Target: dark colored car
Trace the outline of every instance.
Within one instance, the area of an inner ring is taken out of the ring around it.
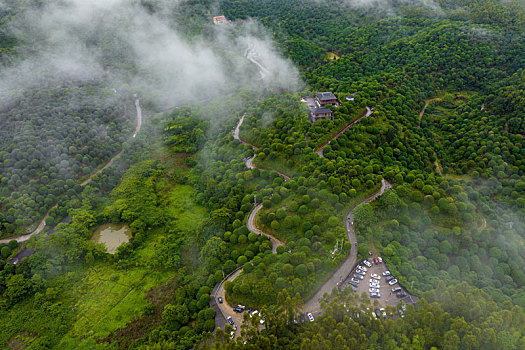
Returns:
[[[235,312],[240,313],[244,312],[242,311],[244,310],[238,307],[234,307],[233,310]]]
[[[391,275],[386,277],[386,281],[388,282],[394,279],[395,279],[395,277]]]
[[[223,303],[223,301],[222,297],[218,297],[218,301],[219,303]]]
[[[381,317],[381,313],[379,309],[377,307],[374,311],[376,316],[378,317],[376,318],[380,318]]]
[[[401,298],[407,296],[407,293],[403,291],[398,292],[396,293],[397,297]]]

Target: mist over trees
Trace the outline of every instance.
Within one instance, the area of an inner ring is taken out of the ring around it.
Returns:
[[[418,349],[512,349],[525,347],[525,222],[524,55],[525,11],[521,2],[482,0],[439,1],[269,0],[175,1],[8,1],[0,5],[0,205],[1,234],[8,237],[32,227],[54,203],[45,231],[21,245],[14,241],[0,245],[0,345],[9,347],[21,344],[30,348],[235,349],[403,348]],[[359,259],[380,255],[400,286],[418,302],[385,306],[385,315],[373,316],[381,302],[343,287],[318,299],[321,312],[309,323],[300,310],[349,256],[352,247]],[[130,238],[112,254],[92,237],[95,229],[106,222],[129,226]],[[310,123],[304,97],[331,90],[341,105],[328,107],[335,118]],[[253,318],[244,313],[238,337],[233,337],[219,306],[241,304],[261,313]],[[135,99],[140,99],[145,119],[142,131],[133,137],[136,114]],[[122,150],[121,158],[83,187],[80,183]],[[348,242],[346,217],[351,210],[356,242]],[[211,17],[224,14],[230,22],[213,26]],[[253,223],[263,235],[250,231],[250,215],[259,204]],[[215,299],[217,287],[223,286],[223,300]],[[372,201],[385,183],[393,185]],[[237,278],[224,279],[236,270]]]

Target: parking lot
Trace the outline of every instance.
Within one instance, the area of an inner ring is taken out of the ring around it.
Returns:
[[[386,276],[383,275],[387,268],[384,262],[377,264],[371,261],[374,259],[368,259],[372,262],[372,267],[366,267],[367,271],[363,276],[362,280],[359,279],[359,283],[355,291],[360,295],[365,292],[370,298],[371,303],[373,304],[374,300],[378,300],[379,304],[383,307],[390,306],[395,306],[399,301],[403,299],[398,297],[395,292],[391,292],[393,288],[399,287],[402,291],[406,292],[406,290],[397,283],[390,285],[386,280]],[[373,274],[380,276],[379,285],[380,298],[371,298],[369,293],[371,276]],[[352,278],[356,270],[354,270],[351,276]],[[344,282],[349,284],[350,279]]]

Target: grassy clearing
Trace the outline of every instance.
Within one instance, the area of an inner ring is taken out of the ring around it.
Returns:
[[[63,342],[64,346],[74,338],[91,338],[100,339],[105,338],[118,329],[122,329],[127,324],[139,318],[152,305],[147,295],[150,290],[173,279],[176,271],[155,271],[149,267],[148,262],[154,255],[157,245],[161,245],[166,233],[162,230],[152,230],[149,235],[148,240],[142,247],[135,252],[134,259],[139,266],[132,268],[120,270],[115,267],[102,263],[90,269],[72,292],[76,301],[74,307],[77,317],[70,332]],[[160,184],[160,188],[165,189],[163,198],[168,216],[178,219],[173,222],[177,229],[190,233],[206,214],[206,210],[195,203],[193,199],[193,188],[187,185],[171,184],[167,181]]]
[[[156,272],[146,268],[139,268],[123,270],[117,270],[111,266],[100,264],[89,270],[81,283],[77,285],[73,293],[77,302],[74,307],[77,317],[67,337],[78,338],[104,338],[117,329],[121,328],[141,315],[150,304],[146,297],[146,293],[152,288],[173,278],[175,272]]]
[[[165,288],[157,295],[153,292],[159,286],[165,285],[174,279],[176,271],[158,271],[147,264],[155,255],[156,246],[161,244],[166,235],[162,229],[154,229],[149,232],[147,242],[137,249],[130,260],[135,262],[130,268],[120,269],[117,264],[100,261],[90,268],[84,265],[70,266],[68,272],[60,274],[49,282],[49,286],[68,286],[54,288],[58,292],[51,300],[46,296],[52,303],[42,301],[42,297],[32,297],[8,310],[0,310],[0,344],[8,344],[8,342],[27,344],[44,337],[52,340],[53,347],[63,349],[98,348],[97,342],[109,336],[118,330],[125,330],[128,323],[144,318],[145,311],[157,308],[162,309],[164,302],[162,293],[169,294],[171,289]],[[174,225],[183,232],[191,232],[206,214],[206,210],[195,203],[193,199],[193,190],[191,186],[166,183],[166,191],[158,192],[163,193],[166,213],[176,218]],[[32,337],[22,337],[25,332]]]
[[[183,231],[188,232],[194,229],[199,222],[203,219],[206,214],[206,209],[194,202],[194,189],[188,185],[176,185],[168,192],[165,198],[167,206],[166,209],[169,215],[177,219],[176,224],[177,228]]]

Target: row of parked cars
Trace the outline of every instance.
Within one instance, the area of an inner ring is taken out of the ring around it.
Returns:
[[[388,316],[393,317],[394,317],[394,313],[392,310],[388,311],[388,315],[386,309],[384,308],[375,308],[374,312],[373,314],[376,319],[381,319],[381,317],[385,320]],[[399,316],[402,318],[406,317],[405,316],[406,304],[403,303],[398,311]]]

